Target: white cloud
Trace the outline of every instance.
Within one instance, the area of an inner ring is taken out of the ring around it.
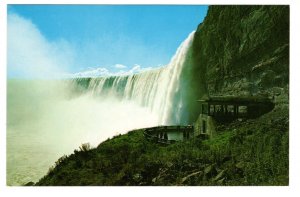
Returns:
[[[122,64],[116,64],[110,68],[118,71],[112,71],[100,66],[101,67],[89,67],[86,71],[70,74],[71,66],[75,67],[75,62],[78,63],[78,56],[80,53],[68,42],[66,40],[50,41],[45,38],[39,30],[31,21],[20,16],[14,13],[8,13],[8,41],[7,39],[8,46],[8,77],[35,78],[55,78],[86,77],[116,76],[127,75],[131,75],[153,69],[152,67],[143,68],[143,67],[137,64],[130,68]],[[82,47],[80,52],[84,51]],[[84,64],[85,60],[81,63]]]
[[[130,75],[139,73],[155,69],[151,67],[149,67],[143,68],[143,67],[137,64],[135,64],[132,68],[126,71],[122,70],[120,70],[116,72],[112,72],[105,68],[101,67],[96,68],[92,68],[86,71],[80,72],[73,74],[68,75],[67,77],[100,77],[115,76],[119,76]]]
[[[134,74],[143,72],[154,69],[151,67],[141,68],[143,67],[137,64],[136,64],[132,67],[133,68],[129,70],[128,73],[130,74]]]
[[[128,67],[126,66],[121,64],[117,64],[113,67],[120,69],[123,69]]]
[[[50,42],[46,39],[44,37],[35,25],[31,21],[24,18],[16,14],[13,13],[8,15],[8,77],[43,78],[48,78],[59,77],[60,74],[66,72],[72,63],[73,56],[71,48],[68,42],[62,40],[58,42]]]
[[[81,72],[79,72],[74,74],[70,74],[69,77],[92,77],[105,76],[109,76],[111,73],[105,68],[100,67],[98,68],[89,70]]]

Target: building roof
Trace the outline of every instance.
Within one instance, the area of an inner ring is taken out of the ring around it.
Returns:
[[[210,96],[212,97],[206,97],[196,101],[201,102],[205,102],[213,104],[237,104],[241,105],[254,104],[260,104],[258,103],[264,104],[268,104],[272,103],[272,100],[267,97],[259,96]]]

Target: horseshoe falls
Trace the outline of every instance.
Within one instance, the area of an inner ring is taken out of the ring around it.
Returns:
[[[195,64],[192,60],[192,47],[194,32],[193,31],[180,46],[168,65],[155,69],[129,75],[99,77],[95,78],[87,77],[82,77],[60,80],[26,80],[8,79],[7,89],[7,185],[21,185],[31,181],[37,182],[62,155],[69,155],[83,143],[90,143],[93,148],[103,141],[116,135],[126,133],[130,130],[161,125],[192,124],[198,112],[197,101],[201,92],[199,88],[199,74],[195,77]]]
[[[79,90],[100,99],[109,98],[115,98],[121,102],[130,101],[148,109],[159,118],[157,124],[161,125],[182,124],[186,124],[190,123],[185,102],[190,102],[185,100],[186,98],[186,87],[183,87],[183,83],[188,80],[189,75],[183,75],[193,64],[191,60],[191,47],[194,35],[193,31],[184,42],[179,47],[168,65],[160,68],[142,72],[137,74],[122,76],[113,76],[94,78],[82,78],[84,77],[76,78],[73,82],[74,86],[79,86]],[[197,97],[194,97],[192,102],[196,102]]]

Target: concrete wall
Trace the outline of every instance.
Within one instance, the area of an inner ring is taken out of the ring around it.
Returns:
[[[214,119],[210,116],[208,116],[204,114],[200,114],[197,120],[194,124],[194,135],[195,137],[201,135],[209,135],[210,137],[214,136],[215,132],[215,123]]]
[[[183,140],[183,132],[177,131],[172,131],[167,133],[168,136],[168,140],[172,140],[181,141]]]
[[[193,133],[194,131],[193,126],[160,126],[156,127],[146,128],[144,132],[145,137],[149,140],[152,140],[160,142],[169,143],[167,142],[172,143],[176,141],[181,141],[186,140],[193,137]]]

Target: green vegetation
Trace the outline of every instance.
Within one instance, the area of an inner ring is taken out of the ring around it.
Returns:
[[[57,161],[55,167],[50,169],[48,174],[39,181],[36,185],[288,185],[288,149],[289,145],[288,130],[288,106],[276,106],[273,111],[259,118],[240,122],[236,121],[230,124],[218,126],[218,135],[211,139],[203,140],[197,138],[182,142],[179,142],[168,146],[164,146],[145,140],[142,130],[132,131],[125,135],[119,135],[102,143],[96,148],[90,149],[89,145],[81,145],[88,148],[83,148],[79,151],[75,150],[73,154],[63,157]]]

